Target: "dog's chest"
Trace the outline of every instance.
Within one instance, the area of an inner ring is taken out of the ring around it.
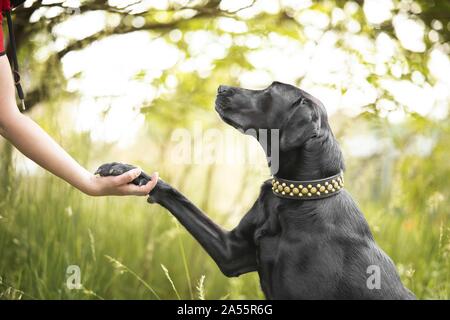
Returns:
[[[258,267],[258,271],[260,279],[261,287],[266,297],[270,299],[273,295],[272,289],[273,285],[273,280],[274,270],[276,267],[278,256],[277,254],[280,237],[278,236],[264,236],[260,238],[257,255]]]
[[[307,277],[316,261],[315,254],[310,246],[299,241],[293,243],[289,241],[285,234],[282,233],[274,235],[267,235],[260,238],[258,249],[258,270],[260,278],[261,286],[267,298],[286,299],[297,299],[302,297],[306,282],[305,279]]]
[[[264,214],[265,220],[256,232],[258,270],[260,278],[261,286],[267,298],[282,298],[289,299],[302,297],[304,293],[305,285],[309,281],[308,278],[313,265],[317,262],[317,253],[321,250],[317,246],[317,237],[311,230],[311,224],[315,223],[309,218],[302,219],[298,217],[298,213],[293,206],[284,207],[277,199],[268,199]]]

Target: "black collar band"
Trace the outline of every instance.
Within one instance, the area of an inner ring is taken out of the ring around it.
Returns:
[[[303,181],[295,181],[274,177],[272,181],[272,189],[274,194],[279,197],[284,198],[302,200],[315,200],[329,197],[337,194],[344,188],[344,178],[342,170],[341,172],[333,176],[322,179]]]

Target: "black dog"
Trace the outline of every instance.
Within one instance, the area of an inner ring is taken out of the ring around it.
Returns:
[[[351,197],[343,188],[343,177],[341,173],[344,169],[343,156],[328,123],[326,111],[321,102],[309,94],[293,86],[276,82],[264,90],[250,90],[225,86],[219,87],[216,103],[216,110],[225,122],[238,129],[279,129],[280,138],[279,169],[272,182],[267,181],[262,185],[259,198],[235,229],[226,232],[212,221],[179,192],[161,180],[150,194],[152,200],[168,209],[198,241],[214,260],[225,275],[231,277],[254,271],[259,273],[262,290],[268,299],[415,299],[414,295],[403,286],[392,261],[376,244],[364,217]],[[96,172],[103,176],[120,174],[134,167],[113,162],[102,166]],[[143,175],[133,183],[146,183],[150,177]],[[370,276],[378,276],[379,286],[371,284]]]

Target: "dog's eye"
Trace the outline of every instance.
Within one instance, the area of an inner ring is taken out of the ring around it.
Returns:
[[[298,99],[293,105],[294,106],[301,105],[305,104],[306,100],[304,97],[302,97]]]

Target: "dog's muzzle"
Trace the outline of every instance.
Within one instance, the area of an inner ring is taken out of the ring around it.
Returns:
[[[329,197],[337,194],[344,188],[344,180],[343,171],[333,176],[322,179],[306,181],[295,181],[274,177],[272,181],[272,189],[274,194],[279,197],[291,199],[304,200],[315,200]]]

